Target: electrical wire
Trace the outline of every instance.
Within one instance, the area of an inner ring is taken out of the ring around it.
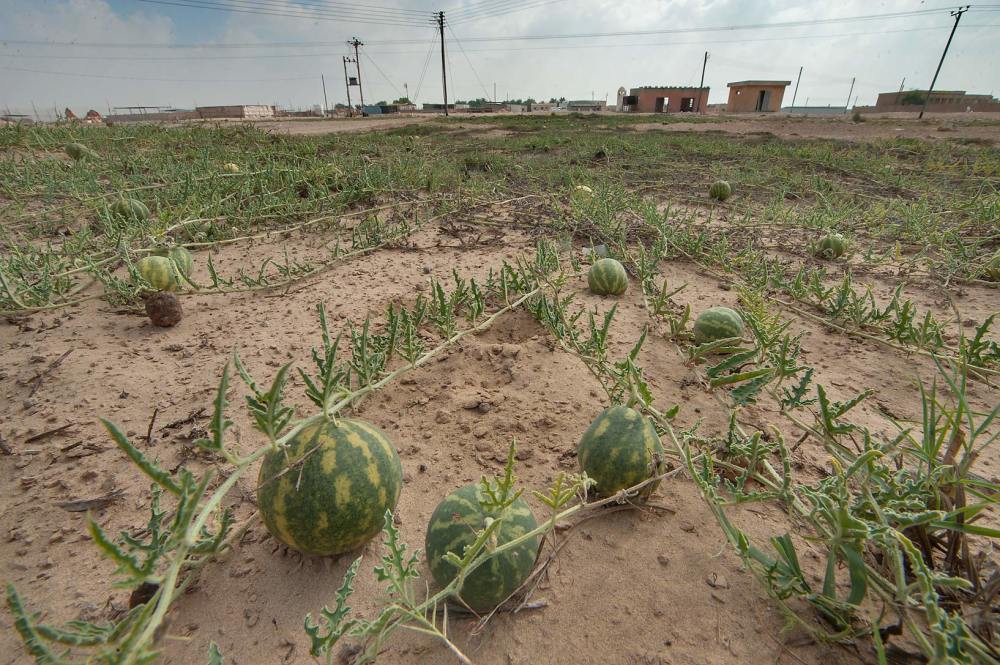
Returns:
[[[489,92],[479,76],[471,60],[466,53],[464,48],[461,43],[450,24],[447,27],[453,38],[458,45],[460,50],[465,58],[481,88],[484,92],[485,99],[491,99]]]
[[[494,9],[473,13],[457,15],[452,22],[459,24],[481,20],[487,18],[491,18],[508,15],[529,9],[533,9],[547,5],[567,1],[565,0],[529,0],[526,2],[516,2],[507,6],[499,6]]]
[[[220,79],[192,79],[144,77],[106,75],[80,72],[57,72],[18,67],[0,66],[0,70],[17,71],[51,75],[118,80],[165,82],[194,83],[249,83],[272,82],[315,80],[316,76],[300,77],[288,77],[257,79],[234,79],[230,78]]]
[[[397,95],[397,99],[404,97],[400,91],[373,59],[371,57],[367,52],[363,51],[361,52],[375,68],[380,74],[383,78],[395,91]]]
[[[938,31],[942,29],[938,26],[933,27],[859,32],[803,35],[738,39],[700,40],[660,42],[601,44],[565,44],[550,46],[536,46],[516,47],[517,51],[545,51],[626,48],[721,44],[736,44],[796,40],[834,39],[887,34]],[[182,61],[293,59],[312,59],[322,57],[340,57],[340,52],[315,52],[309,53],[236,55],[217,56],[213,55],[156,56],[125,55],[121,56],[107,55],[94,56],[80,55],[52,55],[48,54],[0,53],[0,57],[35,59],[100,61]],[[261,46],[271,48],[283,48],[339,45],[339,42],[317,42],[304,44],[266,44]],[[462,47],[464,53],[507,53],[514,49],[510,47],[467,48]],[[376,51],[380,56],[397,55],[420,55],[425,51],[405,50]],[[978,28],[1000,27],[1000,23],[979,25],[960,25],[958,30]],[[254,45],[227,45],[235,48],[249,48]],[[59,46],[76,46],[70,43],[63,43]],[[205,49],[222,45],[204,45]],[[199,46],[186,46],[183,48],[203,48]],[[46,42],[45,46],[54,45]]]
[[[418,82],[414,96],[411,101],[415,104],[420,92],[424,79],[437,37],[437,31],[435,30],[431,38],[426,56],[425,57],[423,67]]]
[[[295,0],[294,4],[290,2],[276,2],[272,0],[246,0],[246,4],[272,5],[268,9],[299,11],[313,7],[325,14],[337,15],[347,18],[362,18],[385,19],[393,21],[415,22],[424,23],[428,16],[428,12],[419,10],[403,9],[390,9],[382,7],[367,7],[326,0]]]
[[[383,25],[390,25],[400,27],[421,27],[427,22],[393,20],[372,18],[353,18],[318,10],[281,11],[277,8],[261,4],[255,4],[246,0],[189,0],[185,1],[173,0],[134,0],[141,3],[220,11],[241,14],[249,14],[287,18],[299,18],[317,21],[343,21],[348,20],[353,23],[361,23]]]

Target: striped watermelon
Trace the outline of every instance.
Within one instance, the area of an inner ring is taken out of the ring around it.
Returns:
[[[64,146],[65,153],[74,160],[78,161],[84,159],[91,159],[99,157],[96,153],[82,144],[78,143],[69,143]]]
[[[701,313],[696,320],[693,329],[696,344],[703,344],[723,339],[741,337],[744,333],[744,322],[738,313],[730,308],[722,306],[710,308]]]
[[[519,498],[501,515],[485,511],[481,504],[482,488],[477,484],[471,484],[452,492],[436,508],[429,523],[425,541],[425,550],[432,575],[441,586],[447,586],[454,578],[459,570],[443,558],[448,551],[462,557],[465,548],[473,543],[479,531],[486,527],[486,519],[503,519],[483,554],[537,528],[537,523],[525,501]],[[540,543],[539,537],[535,536],[483,563],[465,579],[459,594],[462,601],[477,612],[484,613],[493,609],[525,582],[534,567]]]
[[[665,471],[664,449],[651,420],[632,408],[620,405],[607,408],[594,420],[583,436],[578,446],[578,457],[581,469],[596,482],[596,490],[599,495],[610,496]],[[655,482],[645,487],[640,493],[643,498],[649,497],[659,483]]]
[[[595,262],[588,271],[588,282],[590,290],[594,293],[600,295],[622,295],[628,287],[628,276],[622,264],[613,258],[604,258]]]
[[[731,185],[726,181],[722,180],[718,180],[711,185],[709,191],[709,196],[714,199],[720,201],[724,201],[730,197],[732,193]]]
[[[170,258],[161,256],[146,256],[135,264],[140,275],[145,280],[157,291],[176,291],[180,283],[177,266]]]
[[[984,277],[989,280],[1000,282],[1000,251],[999,249],[986,264],[984,270]]]
[[[276,539],[305,554],[328,556],[356,549],[370,540],[383,528],[385,511],[395,509],[402,488],[402,468],[396,449],[386,435],[368,422],[341,418],[336,422],[325,422],[305,428],[289,442],[285,449],[269,452],[265,457],[260,468],[257,492],[259,509],[268,530]]]
[[[167,257],[171,259],[175,264],[179,272],[185,276],[189,276],[193,265],[193,259],[191,253],[184,247],[177,246],[167,249],[159,249],[152,252],[152,255]]]
[[[830,233],[823,237],[816,246],[815,251],[816,255],[828,259],[835,259],[840,257],[846,252],[848,244],[847,240],[842,235],[835,233]]]
[[[120,198],[113,203],[110,208],[111,212],[115,215],[133,221],[143,221],[149,218],[150,212],[147,206],[137,199],[125,198]]]

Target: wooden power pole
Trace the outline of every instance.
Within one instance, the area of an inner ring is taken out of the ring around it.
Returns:
[[[364,45],[362,41],[361,43],[356,37],[347,43],[354,47],[355,55],[354,61],[356,65],[360,100],[362,108],[362,113],[364,113],[364,108],[365,104],[364,102],[362,80],[360,68],[359,47]]]
[[[343,61],[345,80],[345,84],[347,93],[348,111],[349,115],[353,115],[353,108],[350,96],[350,80],[348,76],[347,68],[347,64],[350,59],[347,56],[343,56]]]
[[[442,75],[444,104],[444,112],[445,116],[449,116],[448,109],[447,82],[446,67],[445,44],[444,34],[445,20],[444,11],[439,11],[436,17],[440,34],[441,54]]]
[[[938,76],[958,25],[963,14],[969,10],[971,6],[967,5],[951,12],[951,16],[955,17],[955,21],[946,44],[929,89],[925,98],[923,106],[917,118],[922,119],[930,100]]]
[[[698,107],[695,111],[702,112],[701,104],[701,100],[704,93],[703,93],[705,74],[707,65],[707,61],[709,57],[709,53],[707,50],[704,54],[703,66],[699,88]]]

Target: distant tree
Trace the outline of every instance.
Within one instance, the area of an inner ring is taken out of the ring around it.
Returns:
[[[374,105],[377,106],[387,106],[388,104],[388,102],[381,100]]]
[[[923,105],[926,96],[917,91],[909,91],[901,99],[901,105]]]
[[[393,103],[398,105],[401,104],[412,104],[411,100],[407,97],[401,97],[401,98],[394,100]]]
[[[525,100],[525,104],[533,104],[538,102],[533,98],[530,97]]]

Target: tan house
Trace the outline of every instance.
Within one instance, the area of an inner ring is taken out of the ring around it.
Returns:
[[[927,111],[937,113],[978,111],[983,112],[995,112],[1000,111],[1000,101],[987,94],[971,94],[964,91],[934,91],[927,100],[928,90],[911,90],[904,92],[888,92],[879,94],[874,108],[868,107],[863,110],[879,112],[897,112],[918,111],[922,109],[925,101],[927,101]]]
[[[624,112],[653,113],[671,113],[704,111],[708,101],[709,87],[663,86],[665,87],[645,86],[631,89],[628,95],[619,95],[619,109]]]
[[[726,111],[732,113],[765,112],[775,112],[780,110],[785,88],[792,83],[788,81],[751,80],[747,81],[732,82],[727,84],[730,90]]]

